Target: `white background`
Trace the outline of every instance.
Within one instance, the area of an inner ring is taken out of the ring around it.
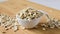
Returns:
[[[60,10],[60,0],[28,0],[32,2],[33,2],[44,5],[55,9]]]
[[[6,2],[8,0],[0,0],[0,3]]]

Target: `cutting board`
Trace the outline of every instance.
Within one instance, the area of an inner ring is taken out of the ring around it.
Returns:
[[[10,16],[14,18],[17,13],[21,10],[27,7],[32,7],[36,9],[45,11],[46,12],[52,17],[57,18],[55,19],[60,19],[60,10],[55,10],[57,9],[50,8],[46,6],[44,6],[40,4],[41,5],[31,2],[30,2],[26,0],[8,0],[7,2],[1,3],[0,4],[0,13],[9,15]],[[1,32],[6,31],[6,33],[4,34],[60,34],[60,29],[55,28],[53,29],[49,29],[49,28],[45,31],[44,32],[40,26],[39,25],[37,29],[32,29],[28,30],[26,29],[24,30],[20,28],[19,29],[17,32],[15,32],[11,29],[7,30],[7,31],[2,27],[0,27],[0,31],[3,31]],[[45,23],[47,19],[45,18],[47,17],[43,16],[40,23]],[[0,34],[1,34],[1,33],[0,32]]]

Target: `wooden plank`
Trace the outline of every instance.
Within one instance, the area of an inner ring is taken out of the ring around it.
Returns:
[[[9,0],[8,2],[4,3],[0,3],[0,13],[3,13],[8,15],[12,17],[14,17],[18,12],[24,8],[28,7],[32,7],[38,9],[39,10],[43,10],[47,12],[51,17],[55,17],[56,19],[60,19],[60,10],[58,10],[51,8],[41,5],[31,2],[29,2],[26,0]],[[41,27],[37,28],[39,29],[26,30],[22,30],[20,27],[20,30],[16,32],[12,32],[14,31],[11,29],[5,32],[8,32],[5,34],[60,34],[60,30],[58,29],[49,29],[45,31],[41,30]],[[42,17],[42,20],[40,21],[45,22],[46,18]],[[1,30],[4,31],[6,30],[2,29],[2,27],[0,27],[0,32]]]

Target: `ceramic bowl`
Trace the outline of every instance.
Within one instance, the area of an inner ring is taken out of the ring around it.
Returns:
[[[40,10],[37,10],[43,13],[43,15],[38,18],[28,21],[30,20],[26,20],[22,19],[17,15],[16,14],[16,18],[19,24],[23,27],[28,28],[32,28],[39,24],[42,16],[44,15],[44,11]]]

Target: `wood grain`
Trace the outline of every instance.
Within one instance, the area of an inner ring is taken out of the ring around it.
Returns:
[[[4,3],[0,3],[0,13],[3,13],[8,15],[12,17],[14,17],[18,12],[24,8],[28,7],[32,7],[37,9],[40,10],[46,11],[50,16],[56,18],[56,19],[60,19],[60,10],[58,10],[51,8],[41,5],[31,2],[30,2],[26,0],[8,0],[8,1]],[[16,32],[15,32],[11,29],[7,31],[3,29],[5,28],[1,27],[0,26],[0,31],[6,31],[6,34],[60,34],[60,30],[55,28],[56,29],[48,29],[45,31],[43,31],[41,27],[39,27],[36,29],[26,30],[22,30],[21,28]],[[43,18],[42,16],[41,22],[45,22],[46,20],[45,15]]]

